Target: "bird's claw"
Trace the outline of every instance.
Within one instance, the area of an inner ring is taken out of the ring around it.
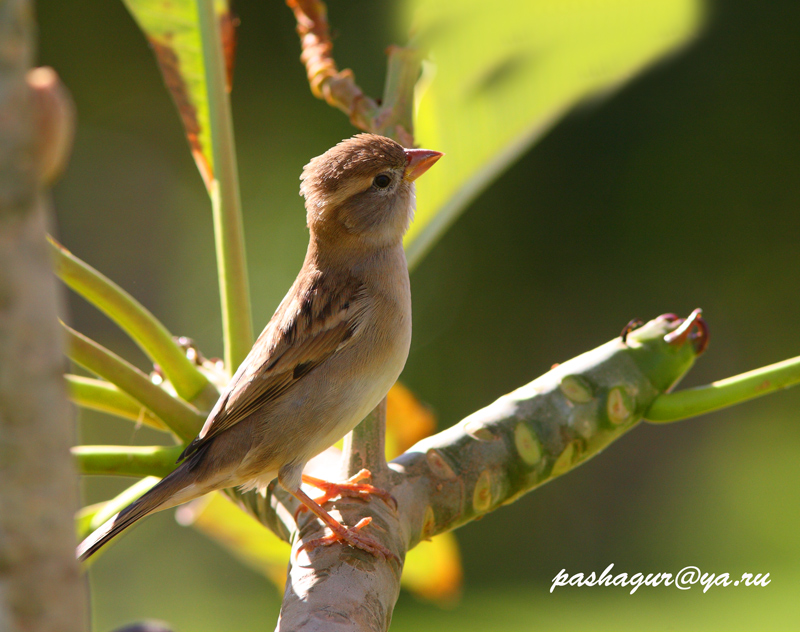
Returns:
[[[398,556],[377,541],[361,533],[361,529],[371,523],[372,517],[364,517],[353,527],[347,528],[339,523],[340,530],[330,525],[331,533],[322,537],[311,540],[302,544],[298,549],[298,555],[302,550],[310,551],[320,546],[329,546],[335,543],[340,542],[365,551],[376,556],[381,556],[385,559],[394,559],[399,561]]]
[[[398,506],[393,496],[386,491],[369,484],[358,482],[371,477],[371,472],[363,468],[360,472],[343,482],[335,483],[309,476],[303,474],[303,482],[323,491],[322,495],[312,499],[320,506],[335,498],[356,498],[367,501],[373,496],[379,497],[389,506],[396,510]],[[295,513],[295,520],[302,513],[308,510],[306,506],[301,505]]]

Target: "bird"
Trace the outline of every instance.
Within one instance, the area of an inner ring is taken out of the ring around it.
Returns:
[[[141,518],[215,491],[232,487],[263,492],[274,479],[326,525],[332,532],[314,544],[341,542],[388,558],[389,551],[361,530],[370,518],[346,528],[300,488],[303,480],[326,491],[323,500],[340,492],[375,493],[385,498],[388,494],[354,479],[339,486],[303,475],[304,464],[348,433],[377,406],[400,375],[408,355],[411,338],[411,300],[408,270],[402,241],[415,212],[415,181],[445,154],[425,149],[407,149],[387,137],[363,133],[342,141],[304,166],[299,193],[304,197],[310,242],[298,277],[220,396],[197,437],[189,443],[179,458],[177,468],[136,501],[124,508],[81,542],[75,554],[82,561]],[[370,475],[362,471],[356,479]]]

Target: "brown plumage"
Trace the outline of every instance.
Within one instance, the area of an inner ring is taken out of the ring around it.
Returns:
[[[82,560],[141,517],[182,503],[209,492],[233,486],[264,489],[274,477],[331,528],[333,538],[378,554],[389,553],[355,528],[345,529],[300,489],[304,464],[346,434],[378,404],[404,368],[411,337],[410,287],[402,241],[414,211],[414,180],[443,155],[429,150],[406,150],[390,139],[365,133],[344,141],[312,161],[303,169],[301,192],[305,197],[310,240],[306,258],[296,281],[215,405],[197,438],[183,451],[181,465],[151,490],[107,522],[77,547]]]

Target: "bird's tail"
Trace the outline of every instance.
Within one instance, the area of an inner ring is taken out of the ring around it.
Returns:
[[[189,493],[194,478],[185,462],[137,500],[132,503],[111,518],[86,538],[77,548],[76,555],[79,560],[84,561],[110,540],[138,520],[152,513],[179,505],[203,493]]]

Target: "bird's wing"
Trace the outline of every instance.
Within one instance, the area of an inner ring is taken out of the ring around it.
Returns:
[[[357,332],[369,305],[369,300],[362,284],[353,280],[330,291],[322,279],[299,279],[282,303],[211,412],[198,436],[186,449],[179,460],[191,455],[214,437],[278,398],[317,366],[349,343]]]

